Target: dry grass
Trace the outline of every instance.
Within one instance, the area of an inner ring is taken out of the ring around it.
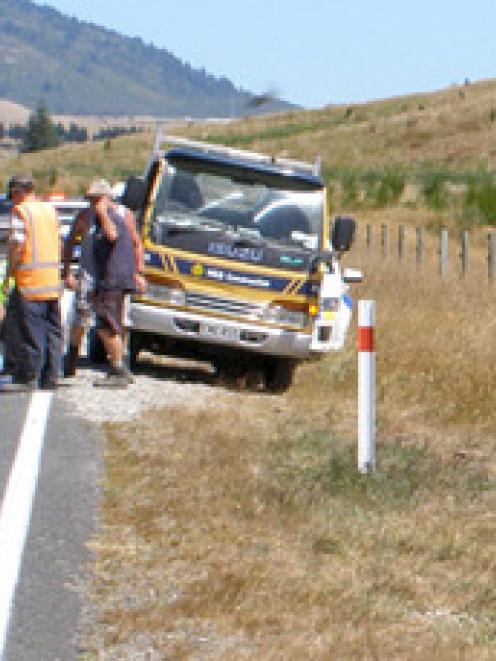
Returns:
[[[462,283],[456,274],[456,245],[451,243],[450,275],[442,280],[437,276],[435,235],[427,235],[426,263],[420,272],[414,268],[412,226],[450,224],[449,211],[433,212],[400,206],[368,213],[363,220],[377,228],[382,223],[407,225],[408,257],[400,268],[396,258],[365,254],[363,225],[355,253],[347,261],[366,270],[366,283],[355,290],[355,297],[377,300],[378,470],[374,476],[360,477],[355,470],[356,403],[356,356],[353,333],[345,351],[299,369],[294,387],[283,397],[218,393],[217,409],[201,409],[194,402],[148,415],[132,424],[109,426],[101,534],[94,540],[95,562],[91,592],[98,620],[87,644],[88,655],[105,658],[290,659],[490,659],[496,656],[495,528],[496,466],[493,459],[496,364],[494,290],[486,286],[483,231],[473,231],[470,273]],[[433,94],[391,100],[350,108],[340,107],[262,119],[246,119],[227,128],[189,126],[177,131],[194,137],[232,141],[235,145],[312,160],[320,152],[328,168],[441,167],[464,170],[495,166],[496,148],[493,118],[494,81]],[[153,137],[140,135],[82,147],[69,147],[0,163],[0,180],[14,170],[31,170],[45,188],[53,171],[67,192],[79,192],[94,175],[115,179],[143,170]]]
[[[496,138],[494,128],[496,105],[494,99],[496,81],[492,80],[461,87],[454,87],[435,93],[400,97],[351,106],[330,106],[321,110],[297,112],[283,115],[257,118],[248,118],[227,128],[197,127],[193,125],[187,130],[192,134],[205,138],[219,136],[220,140],[227,136],[251,148],[287,155],[312,161],[318,153],[327,168],[357,169],[398,167],[402,168],[417,168],[443,165],[450,169],[463,171],[485,167],[493,168],[496,161]]]
[[[217,125],[192,122],[168,126],[169,132],[276,154],[313,161],[317,155],[321,156],[326,173],[347,171],[382,170],[396,167],[413,173],[438,168],[455,172],[479,171],[494,168],[496,161],[496,134],[494,130],[496,115],[495,89],[496,81],[492,80],[461,87],[455,87],[436,93],[401,97],[352,106],[331,106],[323,109],[260,117],[248,117],[228,125]],[[93,175],[104,175],[116,181],[130,173],[141,173],[150,153],[154,138],[151,133],[112,140],[110,150],[106,151],[103,143],[65,146],[59,149],[12,159],[11,155],[0,153],[0,180],[5,182],[14,170],[26,170],[34,175],[41,190],[47,190],[55,172],[59,185],[68,193],[79,193]],[[153,125],[153,118],[141,118],[144,126]],[[88,118],[89,125],[93,126],[94,118]]]
[[[131,137],[122,137],[108,143],[104,141],[78,145],[66,145],[55,149],[29,154],[21,154],[14,158],[10,156],[0,157],[0,182],[3,181],[4,186],[13,172],[29,172],[34,178],[41,193],[48,191],[52,186],[69,194],[81,194],[86,190],[89,182],[95,177],[104,177],[113,182],[124,179],[131,174],[141,174],[150,154],[153,138],[148,134]]]
[[[378,300],[378,472],[372,477],[359,476],[355,470],[356,384],[356,355],[351,338],[346,351],[300,369],[295,386],[283,397],[219,393],[217,410],[200,410],[192,404],[154,414],[132,424],[109,427],[103,530],[95,545],[97,556],[92,590],[99,609],[99,625],[88,645],[89,656],[105,650],[105,658],[147,658],[252,659],[491,659],[496,654],[495,553],[496,464],[493,459],[495,394],[494,293],[475,272],[463,284],[453,274],[442,282],[427,264],[422,273],[391,258],[385,263],[366,257],[359,245],[351,262],[367,265],[368,278],[356,294]]]

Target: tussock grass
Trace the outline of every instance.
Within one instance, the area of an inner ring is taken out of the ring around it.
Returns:
[[[227,125],[218,125],[180,122],[167,128],[171,133],[313,162],[320,154],[326,178],[342,180],[348,172],[365,181],[371,176],[380,177],[382,184],[372,197],[372,204],[391,204],[402,182],[391,177],[392,173],[403,173],[405,180],[418,182],[430,192],[433,177],[439,176],[448,184],[456,179],[470,186],[470,175],[476,176],[477,187],[471,189],[472,202],[477,201],[474,211],[468,204],[465,212],[475,221],[479,212],[483,221],[487,210],[487,192],[484,188],[484,179],[495,166],[496,138],[494,131],[494,99],[495,81],[484,81],[461,87],[455,87],[427,95],[414,95],[351,106],[338,105],[316,110],[245,118]],[[37,171],[37,183],[43,191],[49,187],[50,172],[57,171],[59,185],[69,193],[79,193],[93,175],[104,175],[113,180],[124,178],[129,172],[141,174],[154,140],[150,133],[110,140],[110,150],[105,151],[105,143],[90,143],[86,145],[67,145],[56,150],[16,158],[0,154],[0,181],[5,182],[14,170]],[[433,191],[430,203],[443,202]],[[491,200],[489,207],[492,221],[494,206]]]
[[[121,658],[152,649],[158,658],[342,659],[491,659],[496,654],[495,549],[496,464],[493,459],[495,407],[494,293],[474,272],[462,283],[454,273],[441,281],[430,262],[419,272],[411,266],[367,256],[359,242],[348,262],[364,266],[369,276],[356,295],[377,299],[378,472],[369,477],[356,472],[356,355],[353,336],[345,351],[299,369],[294,387],[283,397],[218,392],[218,406],[215,410],[186,403],[184,407],[155,412],[131,424],[109,427],[103,529],[98,539],[93,591],[100,608],[100,621],[88,651],[105,650],[109,658]]]
[[[16,157],[0,157],[0,187],[5,187],[10,176],[16,172],[28,172],[33,176],[40,192],[45,193],[54,188],[70,194],[82,194],[87,188],[90,181],[95,178],[103,177],[112,182],[125,179],[132,174],[141,174],[150,155],[154,137],[150,133],[132,137],[124,136],[108,142],[103,141],[77,145],[67,145],[57,148],[31,154],[21,154]]]

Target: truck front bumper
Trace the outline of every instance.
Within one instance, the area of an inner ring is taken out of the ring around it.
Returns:
[[[310,356],[311,334],[230,320],[221,320],[204,315],[133,302],[130,313],[132,330],[156,334],[160,336],[192,340],[202,343],[221,345],[227,347],[240,348],[258,353],[304,359]]]

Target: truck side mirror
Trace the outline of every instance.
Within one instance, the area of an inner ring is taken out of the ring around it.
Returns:
[[[337,216],[334,221],[332,229],[331,238],[332,246],[336,252],[348,252],[353,244],[356,224],[354,219],[348,216]]]
[[[127,181],[124,192],[121,199],[122,204],[135,212],[141,210],[145,203],[148,190],[146,183],[142,177],[130,176]]]

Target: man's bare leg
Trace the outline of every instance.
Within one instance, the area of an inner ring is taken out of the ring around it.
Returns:
[[[84,326],[73,326],[70,335],[69,347],[64,359],[64,376],[68,377],[75,376],[77,364],[79,357],[81,344],[85,330]]]
[[[117,333],[112,332],[107,329],[101,328],[98,330],[98,334],[102,341],[108,357],[112,366],[115,367],[122,367],[123,363],[123,344],[122,337]]]
[[[122,388],[134,382],[134,379],[123,363],[124,342],[122,336],[107,329],[98,329],[98,334],[104,345],[110,364],[109,372],[106,379],[100,379],[94,383],[95,386],[108,387],[115,387]]]

